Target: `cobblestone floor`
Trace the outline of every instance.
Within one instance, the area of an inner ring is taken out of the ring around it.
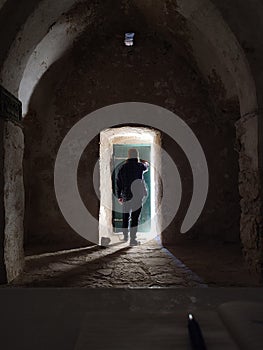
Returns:
[[[26,267],[24,273],[17,279],[13,282],[13,286],[44,287],[79,287],[96,288],[100,287],[105,288],[111,287],[116,288],[134,288],[189,287],[206,287],[202,279],[190,270],[157,242],[155,240],[136,247],[130,247],[124,243],[107,248],[93,247],[76,250],[32,256],[26,259]]]

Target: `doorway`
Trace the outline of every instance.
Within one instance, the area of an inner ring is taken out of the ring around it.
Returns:
[[[103,246],[105,241],[111,244],[119,243],[122,238],[122,208],[118,201],[116,194],[116,176],[121,165],[126,161],[127,157],[128,149],[135,148],[139,151],[139,159],[146,160],[149,164],[148,172],[144,173],[144,177],[147,189],[147,195],[144,199],[143,206],[138,227],[138,232],[137,237],[142,243],[154,238],[160,232],[161,222],[161,214],[160,210],[161,192],[160,176],[161,172],[161,156],[160,151],[161,139],[160,132],[149,128],[141,127],[121,127],[117,128],[106,129],[100,133],[100,202],[99,231],[100,241]]]
[[[113,202],[112,220],[113,232],[116,233],[122,232],[122,208],[120,203],[115,200],[116,194],[116,179],[118,172],[120,168],[125,162],[127,158],[128,150],[131,148],[136,148],[138,151],[140,160],[145,160],[151,165],[151,144],[114,144],[113,147],[113,174],[112,178],[113,198],[112,204]],[[147,191],[147,195],[144,199],[141,213],[140,218],[141,232],[150,232],[151,228],[151,166],[149,166],[148,171],[144,173],[144,180],[146,185]]]

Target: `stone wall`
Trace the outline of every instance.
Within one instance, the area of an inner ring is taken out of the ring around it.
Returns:
[[[239,241],[239,227],[240,209],[238,189],[238,153],[234,150],[235,142],[235,122],[238,117],[235,101],[220,102],[200,75],[194,61],[190,62],[182,57],[180,49],[163,33],[158,34],[146,25],[143,16],[133,12],[126,21],[125,16],[104,26],[94,29],[94,35],[88,31],[82,34],[68,53],[48,70],[39,82],[30,102],[30,111],[24,120],[26,142],[25,159],[26,209],[26,229],[27,245],[53,245],[60,244],[65,247],[86,244],[68,226],[62,216],[56,203],[53,184],[53,170],[55,159],[59,146],[67,132],[80,118],[97,109],[115,103],[131,101],[145,102],[160,105],[178,114],[192,129],[200,141],[207,158],[210,175],[210,187],[207,202],[201,217],[188,235],[179,236],[179,230],[192,194],[192,177],[191,170],[185,156],[176,143],[167,136],[163,134],[163,146],[175,161],[179,169],[183,182],[184,198],[176,219],[171,224],[163,236],[169,243],[188,236],[207,239],[219,239],[223,241]],[[94,216],[98,217],[99,201],[93,188],[93,168],[99,156],[99,141],[97,136],[84,152],[79,167],[79,186],[82,199]],[[132,23],[135,18],[139,34],[133,48],[124,47],[122,34],[126,31],[128,23]]]
[[[260,35],[262,24],[262,5],[259,0],[245,2],[241,0],[227,1],[218,0],[206,1],[155,1],[123,1],[120,5],[127,16],[121,15],[123,26],[109,53],[110,58],[105,66],[111,61],[112,54],[118,45],[117,40],[122,40],[123,31],[134,26],[139,29],[138,43],[145,40],[160,43],[153,31],[161,32],[164,39],[160,48],[164,63],[166,52],[177,49],[177,56],[184,56],[193,71],[193,81],[196,73],[192,60],[194,58],[203,74],[214,80],[212,90],[216,91],[222,82],[227,92],[227,98],[235,96],[238,89],[241,114],[256,110],[256,95],[250,67],[256,82],[258,96],[261,100],[262,80],[262,48]],[[184,80],[183,75],[172,73],[173,80],[176,84],[171,85],[168,78],[155,77],[155,71],[159,68],[160,56],[149,65],[153,68],[143,70],[144,50],[135,52],[142,59],[133,64],[131,54],[119,53],[119,61],[127,62],[131,70],[141,65],[141,76],[137,76],[137,83],[144,84],[139,87],[135,84],[137,95],[132,89],[118,93],[114,92],[115,87],[122,89],[121,83],[109,84],[110,92],[106,90],[106,80],[97,79],[95,71],[101,68],[96,64],[91,72],[84,66],[87,82],[82,82],[83,63],[77,64],[77,54],[72,65],[81,71],[70,72],[64,81],[71,86],[76,77],[80,80],[75,93],[83,87],[88,89],[85,93],[81,91],[79,103],[75,95],[68,113],[74,113],[72,121],[99,107],[116,101],[137,100],[142,96],[142,100],[154,103],[154,101],[176,112],[192,125],[205,122],[200,115],[202,108],[208,111],[208,121],[211,115],[216,128],[211,135],[217,135],[219,148],[206,146],[212,177],[212,183],[218,186],[216,191],[213,187],[209,193],[207,213],[214,218],[214,228],[203,214],[195,228],[195,234],[207,232],[222,232],[218,235],[223,239],[237,240],[236,220],[238,216],[237,200],[238,196],[236,179],[238,170],[236,153],[230,148],[234,146],[234,125],[238,110],[232,110],[229,103],[220,101],[211,108],[214,95],[205,91],[202,79],[198,79],[203,96],[208,96],[208,102],[202,103],[203,107],[188,110],[187,105],[192,106],[193,100],[181,99],[185,93],[181,86],[180,77]],[[59,2],[30,0],[25,4],[19,3],[14,13],[12,1],[3,1],[0,15],[3,32],[0,63],[3,63],[8,55],[3,82],[11,88],[13,93],[17,93],[24,68],[30,55],[43,36],[50,31],[62,12],[66,13],[74,2],[70,0]],[[75,234],[70,231],[61,241],[62,233],[69,228],[64,225],[59,233],[57,222],[63,223],[52,193],[52,178],[49,166],[53,162],[59,139],[60,130],[70,128],[62,123],[54,126],[55,133],[43,141],[41,150],[48,148],[49,142],[58,137],[56,145],[50,152],[54,157],[42,156],[36,150],[37,141],[33,137],[32,152],[27,158],[40,163],[32,166],[26,161],[27,215],[26,227],[30,238],[37,237],[35,241],[42,244],[47,231],[52,241],[69,242]],[[240,177],[241,205],[242,209],[241,222],[242,238],[246,254],[255,262],[261,253],[261,228],[262,222],[258,215],[260,201],[256,194],[261,191],[258,184],[262,178],[253,164],[255,157],[248,154],[250,146],[250,137],[244,136],[248,134],[251,127],[243,118],[237,127],[238,138],[242,144],[239,163],[241,171]],[[89,49],[86,44],[93,42],[90,38],[95,32],[95,27],[100,23],[105,41],[110,40],[116,26],[109,21],[109,8],[102,13],[105,2],[101,2],[102,8],[99,4],[99,14],[90,33],[83,34],[83,44],[79,43],[79,53],[85,55],[85,64],[92,64],[92,55],[105,51],[105,46]],[[42,128],[47,135],[53,128],[41,119],[47,116],[57,116],[57,112],[43,112],[50,99],[39,92],[49,78],[43,77],[37,89],[41,103],[31,112],[34,133],[38,136]],[[96,202],[91,185],[80,181],[84,189],[86,199]],[[173,150],[174,157],[178,160],[181,151],[167,137],[164,143]],[[30,213],[35,213],[40,220],[41,227],[40,231],[30,223]],[[191,173],[185,177],[185,193],[191,192]],[[99,83],[105,88],[100,102],[95,101]],[[141,24],[145,17],[153,32],[141,31]],[[98,154],[97,139],[90,149],[91,153],[90,161]],[[85,12],[85,1],[72,10],[78,15]],[[212,155],[219,151],[217,160],[227,171],[218,170]],[[46,204],[43,208],[44,214],[40,211],[44,200],[34,196],[47,194]],[[142,10],[140,14],[133,11],[133,2]],[[121,62],[113,62],[120,72],[123,72]],[[64,93],[63,87],[59,98],[70,96],[69,92]],[[111,2],[106,2],[115,15],[116,10]],[[198,99],[196,91],[192,91],[190,87],[187,91]],[[219,138],[226,140],[227,145],[224,149]],[[32,180],[32,171],[37,171],[37,178]],[[93,214],[97,215],[97,205],[93,204]],[[166,99],[161,99],[162,94],[168,89],[173,91],[166,91]],[[224,21],[212,4],[221,11]],[[32,105],[36,104],[36,92],[32,100]],[[215,69],[219,79],[210,73]],[[174,62],[182,66],[177,57]],[[105,77],[111,79],[111,75],[106,72]],[[224,183],[220,182],[220,176],[225,178]],[[172,71],[171,62],[166,66]],[[154,91],[149,87],[153,83],[155,87]],[[148,97],[143,89],[149,89]],[[225,203],[231,214],[223,207]],[[225,224],[219,224],[219,220],[223,220]],[[165,36],[168,30],[171,37]],[[57,69],[53,71],[60,77]],[[55,93],[54,85],[50,90]],[[151,81],[150,85],[146,83],[147,79]],[[88,103],[84,98],[91,98]],[[170,236],[174,237],[172,228]],[[249,60],[250,68],[245,60]],[[39,175],[39,165],[42,169]],[[234,191],[230,193],[231,185]],[[32,204],[29,198],[34,198]],[[187,200],[182,209],[187,206]],[[52,203],[50,209],[47,203]],[[254,132],[253,137],[258,138]]]
[[[5,220],[4,199],[4,172],[0,170],[0,284],[5,283],[6,281],[6,271],[4,257],[4,238]],[[3,118],[0,118],[0,169],[4,169],[4,146],[3,142],[4,134],[4,129],[5,122]]]
[[[24,205],[24,200],[23,167],[24,137],[23,132],[20,125],[16,125],[13,121],[5,121],[4,138],[4,182],[5,180],[4,191],[5,219],[5,230],[4,253],[7,276],[8,281],[12,280],[22,271],[24,264],[23,235]]]
[[[258,114],[250,114],[242,118],[236,123],[237,129],[237,135],[239,142],[239,163],[240,167],[239,180],[239,189],[241,197],[241,217],[240,226],[241,238],[244,254],[250,268],[254,271],[256,270],[259,274],[262,270],[263,260],[262,219],[261,202],[261,194],[258,152]]]

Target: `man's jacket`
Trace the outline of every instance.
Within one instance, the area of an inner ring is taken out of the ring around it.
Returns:
[[[132,183],[136,180],[141,180],[142,185],[141,188],[141,198],[147,195],[147,191],[146,186],[144,180],[143,173],[148,170],[148,166],[142,163],[143,162],[138,162],[137,158],[130,158],[132,159],[127,159],[125,163],[121,167],[117,175],[117,179],[116,184],[117,189],[116,193],[118,198],[122,198],[124,201],[128,201],[133,197],[132,193],[131,188]]]

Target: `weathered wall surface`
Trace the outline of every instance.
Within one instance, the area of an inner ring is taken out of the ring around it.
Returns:
[[[24,190],[22,166],[24,147],[24,135],[21,126],[17,125],[10,121],[5,122],[4,143],[4,182],[5,180],[4,191],[5,219],[5,234],[4,249],[5,263],[8,281],[12,280],[22,271],[24,264],[23,233],[24,207]]]
[[[160,32],[165,38],[164,52],[169,46],[172,41],[180,57],[184,55],[191,67],[193,57],[204,76],[210,78],[210,97],[212,101],[216,95],[216,102],[212,108],[215,121],[220,130],[221,119],[225,131],[224,120],[230,123],[230,135],[225,137],[233,137],[232,125],[236,119],[236,107],[228,99],[235,96],[238,89],[242,118],[249,114],[260,114],[262,109],[263,71],[262,67],[263,48],[261,42],[263,3],[259,0],[248,1],[234,0],[230,2],[226,0],[201,0],[153,1],[129,1],[125,0],[117,4],[125,12],[119,16],[125,25],[122,30],[137,28],[140,21],[145,20],[151,28],[152,32]],[[4,85],[17,93],[24,68],[30,55],[39,41],[54,26],[57,19],[62,13],[67,11],[75,1],[53,2],[49,0],[29,1],[3,0],[0,4],[0,30],[2,27],[0,65],[4,62],[10,49],[9,58],[2,76]],[[259,162],[259,169],[253,168],[253,176],[251,176],[250,166],[256,159],[259,150],[259,158],[263,153],[263,141],[259,143],[253,155],[249,156],[246,152],[250,153],[249,137],[251,128],[243,119],[237,127],[238,138],[244,150],[240,152],[239,164],[241,171],[240,177],[241,181],[240,189],[242,198],[241,205],[242,210],[241,223],[241,228],[246,234],[242,233],[243,242],[248,259],[255,262],[262,251],[260,244],[262,233],[259,211],[262,206],[263,190],[260,185],[263,174],[262,162]],[[106,23],[112,24],[109,14],[111,10],[117,17],[116,3],[112,1],[103,2],[95,1],[100,16],[95,21],[102,31],[105,40],[110,39],[112,33],[116,34],[117,26],[109,28]],[[253,89],[253,80],[249,73],[250,67],[256,83],[259,106],[259,113],[256,109],[256,95]],[[257,127],[260,140],[263,140],[263,121],[262,115],[258,119]],[[85,0],[72,12],[77,16],[83,15],[85,11]],[[80,115],[86,111],[93,110],[97,104],[86,108],[85,102],[79,111],[75,112]],[[249,190],[244,190],[245,186],[255,189],[251,193],[258,192],[261,199],[255,201]],[[241,45],[250,64],[249,68],[242,58],[243,52],[237,49]],[[142,10],[134,16],[133,2]],[[253,226],[253,234],[246,228],[248,223]],[[218,9],[227,24],[216,14]],[[173,108],[173,103],[166,103],[167,108]],[[225,156],[232,163],[232,158],[225,152]],[[229,207],[235,206],[230,198]],[[147,38],[154,40],[155,36],[151,35]],[[227,230],[226,237],[232,237]],[[185,16],[181,18],[177,11]],[[228,173],[224,177],[228,182]],[[72,78],[82,75],[77,73]],[[250,244],[254,245],[253,249],[249,248]],[[228,27],[234,32],[234,37]],[[165,36],[169,30],[170,36]],[[85,38],[90,38],[90,32]],[[83,50],[88,56],[88,50]],[[45,76],[40,85],[46,80]],[[186,191],[190,187],[186,184]],[[101,3],[105,12],[102,11]],[[131,92],[129,96],[134,97]]]
[[[258,93],[257,97],[258,103],[262,110],[262,104],[263,74],[263,49],[261,37],[261,33],[263,29],[263,23],[262,19],[263,15],[263,4],[261,0],[246,1],[240,0],[211,0],[215,5],[222,15],[224,19],[236,37],[240,45],[244,51],[252,72],[253,78],[255,81]],[[250,113],[255,112],[254,110],[249,110],[245,111]],[[244,103],[246,102],[244,98]]]
[[[202,216],[189,234],[192,236],[234,241],[239,240],[239,224],[240,210],[238,188],[238,155],[235,151],[235,122],[238,118],[236,101],[225,101],[222,110],[217,103],[218,99],[216,95],[212,101],[209,86],[201,79],[194,62],[190,63],[181,56],[181,51],[163,33],[159,34],[148,27],[143,15],[134,11],[120,17],[120,21],[114,20],[96,29],[97,33],[84,32],[72,49],[65,57],[52,66],[39,83],[31,100],[30,107],[31,111],[24,120],[26,142],[25,165],[26,189],[26,221],[27,243],[48,244],[61,242],[65,245],[82,244],[66,224],[57,207],[53,185],[53,170],[56,153],[63,138],[71,127],[83,116],[101,107],[119,102],[138,101],[160,105],[178,114],[192,129],[199,139],[207,158],[210,175],[210,188],[207,203]],[[178,231],[191,197],[192,189],[192,180],[191,171],[185,156],[174,141],[163,135],[163,145],[173,158],[178,166],[183,181],[184,199],[177,217],[164,234],[165,241],[174,242],[176,237],[179,239]],[[83,155],[79,170],[79,186],[83,200],[96,217],[98,213],[99,203],[94,191],[92,182],[93,168],[99,156],[99,138],[95,138]],[[135,46],[129,49],[123,45],[123,33],[134,24],[138,32]],[[222,89],[220,83],[215,78],[210,87]],[[29,219],[34,217],[35,224]]]
[[[4,257],[4,238],[5,220],[4,199],[4,175],[3,171],[0,171],[0,284],[6,283],[6,277],[7,279]],[[1,115],[0,122],[0,166],[2,170],[4,167],[4,142],[3,144],[4,136],[4,128],[5,122]]]
[[[9,50],[19,31],[23,26],[28,17],[38,4],[40,2],[37,0],[23,0],[19,1],[13,0],[2,0],[0,3],[1,12],[0,13],[0,27],[1,39],[0,67],[4,61]],[[9,19],[12,18],[12,20]]]
[[[263,259],[263,219],[262,214],[263,192],[262,180],[263,176],[263,166],[262,162],[263,148],[263,120],[262,115],[263,97],[263,48],[260,34],[263,29],[263,5],[260,0],[256,0],[247,2],[240,0],[227,1],[213,0],[219,10],[233,32],[246,54],[255,83],[257,91],[257,106],[251,107],[248,104],[246,113],[241,113],[241,119],[237,126],[237,134],[241,145],[239,165],[240,163],[240,193],[242,198],[241,203],[241,213],[240,231],[246,259],[250,268],[262,273]],[[235,8],[235,16],[233,16],[233,5]],[[247,101],[244,97],[244,105]]]
[[[263,29],[263,5],[262,1],[258,0],[247,2],[240,0],[234,0],[230,2],[226,0],[212,0],[221,13],[224,19],[228,24],[245,53],[254,79],[257,91],[257,105],[253,107],[248,104],[244,97],[243,102],[246,107],[246,113],[241,113],[241,119],[237,124],[237,134],[240,144],[240,174],[241,216],[240,231],[245,255],[250,267],[259,271],[263,271],[263,234],[262,219],[263,189],[262,185],[263,171],[262,159],[263,153],[263,120],[262,116],[263,96],[263,49],[261,37],[261,33]]]
[[[261,233],[262,227],[261,197],[260,194],[260,177],[258,162],[258,141],[257,137],[258,133],[258,115],[254,114],[250,114],[242,118],[236,123],[237,129],[237,134],[240,145],[239,148],[240,153],[239,162],[240,166],[239,183],[239,188],[241,197],[241,217],[240,226],[241,238],[243,246],[243,250],[247,261],[252,270],[256,270],[259,274],[263,264],[263,250],[263,242]]]

